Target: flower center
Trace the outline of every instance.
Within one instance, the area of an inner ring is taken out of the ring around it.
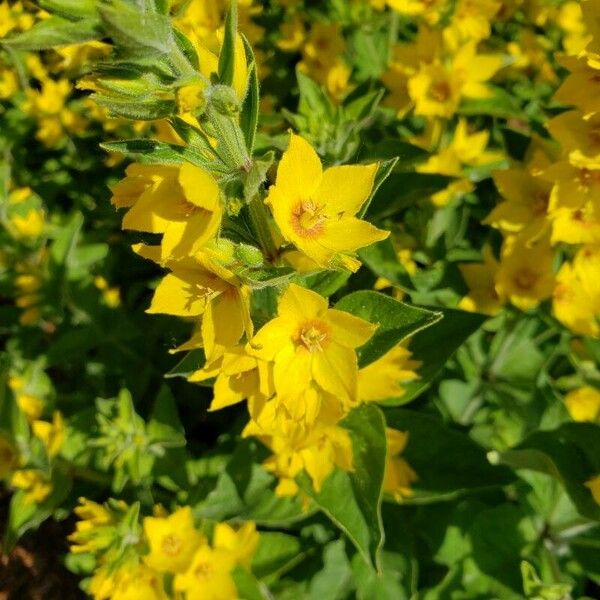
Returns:
[[[437,81],[432,84],[430,88],[429,94],[432,99],[438,102],[444,102],[448,101],[452,94],[450,86],[448,82],[443,80],[441,81]]]
[[[329,332],[327,327],[324,323],[317,321],[312,321],[303,325],[299,333],[299,342],[310,352],[319,352],[323,351],[329,337]]]
[[[541,191],[535,195],[532,210],[534,216],[542,217],[546,214],[549,201],[549,193]]]
[[[213,573],[213,568],[211,564],[207,562],[201,562],[194,568],[194,573],[198,579],[206,579],[210,578]]]
[[[316,237],[324,230],[326,217],[322,213],[322,207],[309,200],[310,201],[299,201],[292,211],[291,223],[294,230],[300,237],[311,238]]]
[[[583,187],[588,188],[594,185],[600,185],[600,173],[585,168],[581,168],[576,178]]]
[[[162,540],[161,547],[164,553],[169,556],[177,556],[181,551],[183,544],[180,538],[171,534],[166,536]]]
[[[538,277],[536,273],[529,269],[525,268],[518,271],[515,275],[513,279],[514,282],[517,287],[522,290],[530,290],[534,286],[536,282]]]

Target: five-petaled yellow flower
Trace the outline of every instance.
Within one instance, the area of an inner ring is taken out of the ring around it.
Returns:
[[[276,184],[270,188],[267,202],[271,207],[274,218],[285,240],[292,243],[321,267],[325,268],[340,263],[354,271],[361,263],[346,255],[388,237],[389,233],[381,230],[355,216],[371,194],[378,165],[335,166],[324,170],[317,154],[308,142],[301,137],[292,134],[288,148],[284,153],[278,168]]]
[[[265,360],[274,362],[274,386],[279,396],[290,396],[308,388],[313,381],[326,392],[351,400],[356,399],[358,368],[355,349],[364,344],[374,333],[376,326],[350,314],[336,309],[329,309],[327,300],[315,292],[292,283],[280,298],[278,305],[278,316],[261,328],[250,342],[250,351]]]

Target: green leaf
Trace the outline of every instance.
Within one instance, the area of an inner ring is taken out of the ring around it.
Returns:
[[[149,436],[154,442],[158,442],[164,445],[175,446],[184,446],[186,442],[185,431],[180,421],[176,403],[169,388],[163,385],[156,399],[147,427],[147,432]]]
[[[464,100],[461,105],[458,112],[463,115],[470,116],[484,115],[501,118],[509,118],[514,117],[519,119],[523,119],[523,109],[517,99],[504,89],[494,86],[490,86],[493,93],[490,97],[481,99],[474,99]]]
[[[252,572],[260,579],[283,572],[298,561],[298,556],[301,552],[301,545],[298,538],[281,532],[261,532],[257,550],[252,560]]]
[[[225,85],[232,86],[234,78],[236,41],[238,25],[238,17],[237,0],[232,0],[225,20],[223,45],[222,45],[219,57],[218,73],[220,82]]]
[[[405,268],[399,261],[396,251],[390,238],[386,239],[362,249],[358,253],[360,259],[376,276],[385,278],[394,284],[404,289],[413,289],[413,285],[411,281],[410,277]]]
[[[298,274],[294,277],[294,281],[301,285],[319,293],[321,295],[328,298],[341,289],[348,281],[351,275],[348,271],[333,271],[328,270],[315,273],[307,274]]]
[[[324,568],[315,575],[310,583],[310,600],[337,600],[341,598],[347,598],[354,587],[352,579],[352,573],[346,552],[344,539],[339,539],[326,545],[323,551],[323,558]]]
[[[88,16],[94,16],[96,13],[96,0],[39,0],[40,7],[52,13],[69,20],[76,20]]]
[[[189,352],[169,371],[163,376],[166,378],[184,378],[186,379],[195,372],[203,367],[206,361],[205,355],[203,349],[197,349]]]
[[[435,377],[454,353],[488,318],[484,315],[451,309],[436,309],[443,317],[431,327],[417,333],[410,341],[409,348],[413,355],[412,358],[422,363],[418,370],[419,379],[406,385],[406,393],[395,401],[392,401],[389,405],[405,404],[414,399],[427,389]]]
[[[220,172],[218,163],[211,160],[203,153],[189,147],[173,145],[153,140],[138,139],[110,142],[99,144],[102,148],[109,152],[113,152],[120,153],[133,158],[140,162],[147,164],[168,164],[179,165],[186,161],[212,171]]]
[[[353,410],[341,424],[349,431],[352,439],[354,471],[348,473],[336,468],[325,480],[319,493],[315,491],[308,476],[303,473],[297,480],[303,491],[312,498],[320,510],[324,512],[350,539],[368,564],[380,570],[380,553],[384,537],[381,516],[382,489],[386,462],[386,450],[385,423],[381,411],[374,405],[364,405]]]
[[[232,575],[234,581],[238,592],[239,597],[245,600],[268,600],[272,597],[265,588],[264,584],[262,584],[255,578],[253,574],[238,566],[238,567],[233,570]]]
[[[248,66],[249,70],[248,77],[247,93],[243,103],[240,118],[240,125],[245,137],[248,152],[252,154],[254,147],[259,117],[260,89],[257,68],[252,47],[245,36],[242,36],[247,56],[249,61]]]
[[[298,109],[301,114],[314,118],[325,117],[328,119],[332,118],[335,113],[334,107],[326,92],[314,81],[309,77],[297,69],[296,72],[300,95],[299,107]]]
[[[359,217],[363,217],[366,214],[373,199],[380,188],[392,172],[399,160],[398,156],[385,161],[379,162],[372,189],[369,196],[359,212]]]
[[[399,212],[413,205],[420,200],[425,199],[447,187],[454,179],[447,176],[435,174],[408,172],[395,172],[390,175],[375,195],[370,204],[367,217],[371,220],[394,216]]]
[[[12,496],[9,507],[9,515],[3,544],[5,552],[9,552],[21,536],[29,530],[37,528],[40,524],[51,516],[55,508],[59,506],[68,496],[72,487],[72,480],[59,471],[55,471],[52,476],[52,490],[49,496],[41,503],[26,501],[26,491],[19,490]]]
[[[83,225],[84,218],[81,212],[75,212],[71,217],[70,221],[65,224],[61,229],[52,246],[50,251],[50,255],[53,261],[57,265],[65,265],[69,260],[76,247],[80,232]]]
[[[566,423],[552,431],[539,431],[534,433],[513,449],[492,455],[493,461],[518,469],[527,469],[547,474],[561,482],[580,514],[590,519],[600,520],[600,506],[594,499],[590,490],[584,483],[600,473],[600,426],[589,423],[572,423]]]
[[[335,309],[343,310],[377,325],[378,329],[370,340],[358,350],[359,366],[364,367],[378,359],[406,338],[438,322],[443,316],[441,312],[434,312],[400,302],[386,295],[371,291],[357,291],[343,298],[336,304]]]
[[[143,57],[167,55],[174,43],[171,24],[168,16],[153,12],[147,12],[140,8],[133,8],[131,4],[122,0],[101,0],[98,4],[98,10],[108,33],[118,47],[127,50],[131,56],[138,56]]]
[[[42,50],[101,39],[103,35],[101,24],[97,18],[84,18],[76,22],[58,17],[51,17],[34,25],[31,29],[16,35],[1,39],[0,43],[17,50]]]
[[[389,427],[409,433],[408,444],[402,455],[417,474],[418,480],[413,484],[414,496],[404,502],[420,502],[425,499],[459,491],[505,485],[513,481],[514,477],[509,469],[495,466],[488,461],[486,451],[465,434],[451,427],[437,416],[404,409],[385,410],[386,421]]]
[[[197,517],[221,520],[233,517],[252,520],[260,525],[281,526],[306,518],[310,513],[303,512],[299,499],[277,498],[271,488],[275,479],[258,464],[264,456],[264,451],[255,440],[244,440],[237,444],[235,451],[209,494],[193,508]]]
[[[132,120],[155,120],[171,116],[176,111],[176,105],[174,100],[155,97],[149,97],[145,99],[137,99],[122,97],[113,97],[97,93],[90,96],[94,101],[108,110],[111,116]]]

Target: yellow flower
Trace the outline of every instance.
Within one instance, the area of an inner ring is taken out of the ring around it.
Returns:
[[[557,319],[574,332],[582,335],[599,336],[600,328],[597,318],[600,314],[600,294],[595,295],[588,290],[589,286],[576,269],[569,263],[565,263],[558,272],[556,284],[553,294],[553,312]]]
[[[496,0],[459,0],[456,6],[449,25],[444,32],[444,36],[450,48],[457,49],[462,44],[469,41],[474,41],[478,42],[489,37],[491,33],[491,21],[498,12],[501,6],[500,2]]]
[[[216,549],[221,549],[229,552],[235,558],[235,562],[247,569],[249,569],[259,542],[259,536],[254,522],[246,522],[237,530],[225,523],[220,523],[215,526],[212,545]]]
[[[296,395],[309,387],[313,381],[321,388],[345,401],[353,402],[356,398],[358,367],[355,349],[365,343],[374,333],[376,326],[345,312],[328,308],[327,300],[317,293],[292,283],[280,298],[278,304],[278,316],[262,327],[250,342],[251,352],[260,358],[274,363],[274,383],[277,394],[281,397]]]
[[[54,411],[52,424],[45,421],[36,420],[32,424],[33,434],[42,441],[50,457],[58,455],[62,447],[65,436],[65,427],[62,415],[59,411]]]
[[[396,430],[390,428],[386,428],[387,451],[385,472],[383,488],[385,492],[393,496],[398,503],[403,499],[412,495],[412,491],[411,486],[418,478],[416,474],[405,459],[400,456],[405,449],[408,442],[408,433]]]
[[[553,184],[546,179],[532,175],[528,170],[515,168],[492,173],[494,182],[504,200],[496,206],[483,222],[499,230],[505,235],[519,234],[519,237],[528,243],[537,241],[540,237],[547,233],[550,226],[550,221],[548,217],[548,210]]]
[[[14,70],[0,66],[0,99],[10,99],[16,94],[19,89],[19,82],[16,74]]]
[[[464,45],[450,58],[445,61],[437,61],[427,64],[422,64],[419,70],[408,82],[408,90],[410,97],[415,104],[415,114],[426,116],[437,116],[447,118],[453,116],[463,98],[481,99],[491,97],[491,91],[485,83],[503,66],[504,60],[501,56],[493,55],[476,55],[475,43],[469,43]]]
[[[237,600],[238,594],[231,573],[235,565],[235,557],[231,552],[221,549],[213,549],[204,543],[196,552],[189,567],[186,572],[177,574],[174,581],[174,587],[175,591],[185,595],[186,600]]]
[[[294,478],[304,470],[311,479],[315,491],[320,491],[323,482],[336,466],[346,471],[352,471],[352,443],[348,432],[340,427],[319,422],[308,425],[304,422],[289,418],[284,411],[278,411],[275,402],[268,402],[257,419],[250,422],[243,431],[244,436],[258,437],[274,454],[264,462],[264,467],[278,477],[280,481],[275,491],[280,496],[292,496],[298,494],[298,488]]]
[[[348,253],[386,238],[390,234],[376,228],[368,222],[357,219],[356,215],[371,193],[378,165],[336,166],[323,171],[320,159],[309,143],[299,136],[292,135],[288,149],[284,153],[278,168],[276,184],[270,188],[267,201],[270,205],[276,222],[285,240],[293,244],[323,268],[331,266],[340,253]],[[356,259],[347,259],[348,266],[354,270],[360,265]]]
[[[187,380],[196,383],[216,378],[213,388],[213,398],[209,410],[215,411],[235,404],[248,399],[248,408],[251,415],[258,414],[265,401],[273,395],[272,374],[272,369],[270,364],[250,355],[242,347],[234,347],[228,349],[213,362],[207,362],[202,369],[194,372]]]
[[[17,215],[11,217],[10,222],[16,233],[18,238],[37,238],[43,233],[45,222],[43,210],[35,209],[30,209],[25,216]]]
[[[75,525],[75,531],[67,537],[71,543],[70,552],[76,554],[96,552],[107,547],[112,543],[114,536],[114,521],[112,513],[103,505],[98,504],[82,497],[79,500],[80,505],[73,510],[79,519]],[[97,585],[99,589],[107,587],[113,578],[104,577],[102,571],[98,571]],[[100,597],[110,597],[110,593],[104,596],[98,592],[93,595]]]
[[[279,31],[281,36],[276,45],[282,50],[288,52],[294,52],[300,49],[306,37],[306,34],[303,20],[296,14],[291,21],[282,24]]]
[[[568,393],[565,398],[565,403],[572,418],[576,421],[585,422],[585,421],[594,422],[600,420],[600,391],[590,386],[584,386]]]
[[[144,559],[149,566],[159,572],[181,573],[187,570],[194,554],[203,541],[203,537],[195,528],[190,507],[182,507],[167,517],[146,517],[143,522],[144,532],[150,548],[150,552]]]
[[[583,112],[573,110],[565,112],[551,120],[548,124],[548,128],[554,139],[560,143],[571,164],[579,168],[600,169],[600,114],[595,114],[585,118]]]
[[[18,455],[12,444],[4,435],[0,435],[0,479],[4,478],[18,463]]]
[[[499,296],[508,298],[511,303],[522,310],[527,310],[537,307],[541,301],[551,297],[554,287],[555,279],[553,271],[553,251],[547,242],[543,240],[532,246],[527,245],[522,241],[515,239],[508,239],[505,243],[496,279],[496,290]]]
[[[583,51],[592,39],[592,36],[588,33],[583,16],[582,7],[579,1],[568,1],[560,7],[556,21],[558,25],[566,34],[563,40],[563,45],[567,54],[577,56]]]
[[[447,0],[383,0],[394,10],[402,14],[413,16],[423,16],[429,24],[434,24],[438,22],[442,12],[445,8],[447,4]]]
[[[43,399],[36,395],[28,393],[24,393],[18,392],[15,396],[16,401],[19,408],[26,416],[29,421],[34,421],[40,417],[43,411],[44,405]]]
[[[391,398],[398,398],[404,395],[406,390],[403,385],[419,378],[416,371],[422,364],[418,361],[411,360],[411,352],[402,345],[398,345],[370,365],[359,370],[358,379],[358,399],[363,402],[379,402]]]
[[[600,112],[600,68],[594,68],[585,58],[565,57],[559,62],[571,72],[554,96],[556,100],[567,105],[573,105],[579,109],[586,115]]]
[[[596,503],[600,505],[600,474],[592,478],[586,482],[585,481],[585,486],[589,489]]]
[[[110,600],[169,600],[164,588],[163,581],[161,575],[155,571],[140,563],[134,568],[124,568],[120,569],[112,585],[113,591]]]
[[[233,273],[221,265],[207,251],[199,252],[185,260],[166,263],[173,271],[165,276],[156,289],[151,305],[146,312],[153,314],[168,314],[181,317],[202,317],[200,333],[197,339],[193,339],[179,349],[188,349],[190,345],[204,346],[207,361],[212,362],[227,349],[238,344],[245,333],[249,339],[253,333],[253,327],[250,315],[250,289],[241,283]],[[150,259],[149,249],[138,246],[136,250]]]
[[[11,486],[26,492],[24,499],[25,504],[37,504],[41,503],[49,496],[52,491],[52,485],[41,472],[32,469],[16,470],[11,477],[10,482]]]
[[[222,213],[219,188],[213,177],[205,171],[188,163],[177,166],[147,165],[134,164],[127,167],[125,180],[112,187],[113,195],[112,201],[115,206],[129,208],[123,219],[123,228],[154,233],[162,233],[161,256],[162,261],[190,256],[216,235],[220,226]]]
[[[499,294],[496,288],[496,281],[499,265],[490,247],[486,245],[483,249],[484,263],[460,264],[459,268],[464,279],[469,289],[469,293],[460,301],[459,306],[462,310],[484,314],[493,316],[501,310],[505,302],[505,298]]]
[[[550,199],[549,212],[552,223],[552,243],[564,242],[573,244],[586,243],[595,243],[600,241],[600,170],[577,167],[565,160],[554,164],[545,171],[544,178],[555,182]]]

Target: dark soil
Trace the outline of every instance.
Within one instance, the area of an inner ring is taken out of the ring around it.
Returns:
[[[62,560],[68,549],[66,538],[72,527],[68,522],[59,523],[49,519],[38,530],[26,534],[9,554],[4,554],[0,549],[0,600],[78,600],[86,597],[78,587],[78,579],[64,567]],[[0,540],[2,540],[10,497],[6,491],[0,489]]]

